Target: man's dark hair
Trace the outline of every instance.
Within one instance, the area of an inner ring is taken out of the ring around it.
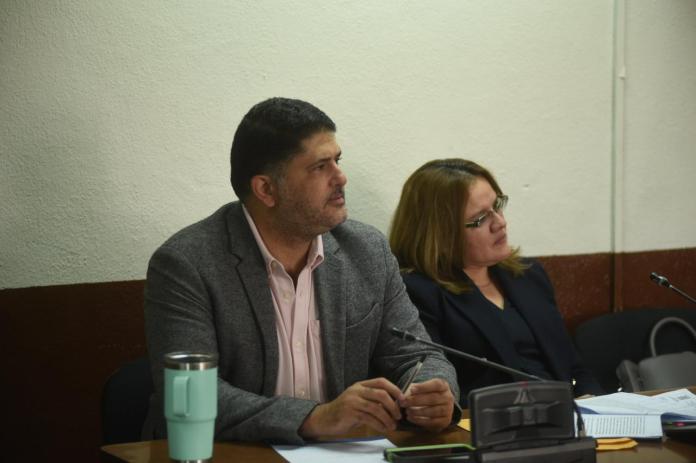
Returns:
[[[242,120],[237,129],[233,140],[230,157],[231,171],[231,183],[235,193],[240,200],[244,201],[250,193],[250,180],[255,175],[273,172],[284,163],[300,152],[302,141],[314,134],[323,131],[337,131],[334,122],[321,110],[309,103],[301,100],[275,97],[261,102],[252,107]]]

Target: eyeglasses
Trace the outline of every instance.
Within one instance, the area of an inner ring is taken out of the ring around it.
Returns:
[[[485,212],[481,215],[472,221],[464,224],[465,228],[478,228],[482,226],[491,215],[494,212],[499,214],[504,210],[508,202],[508,195],[500,195],[496,197],[496,198],[492,208]]]

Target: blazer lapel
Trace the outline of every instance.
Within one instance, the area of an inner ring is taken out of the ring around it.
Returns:
[[[494,272],[503,287],[503,290],[506,296],[516,308],[532,332],[542,353],[547,360],[547,366],[551,369],[550,373],[557,376],[559,372],[555,361],[556,357],[556,353],[549,350],[548,338],[554,336],[554,328],[548,325],[548,319],[540,306],[545,303],[534,291],[528,280],[524,278],[516,278],[508,272],[494,267]]]
[[[263,395],[270,396],[274,394],[277,381],[279,365],[279,357],[275,318],[275,311],[268,282],[268,276],[262,256],[242,210],[241,203],[234,203],[227,220],[228,228],[230,252],[239,258],[236,268],[238,275],[247,295],[247,301],[253,310],[256,320],[257,328],[261,333],[264,349]]]
[[[472,324],[481,331],[485,339],[487,339],[492,348],[496,351],[502,363],[507,366],[519,369],[521,365],[519,357],[512,344],[504,328],[501,323],[500,314],[495,311],[497,310],[474,285],[470,282],[474,290],[457,295],[447,292],[445,294],[452,304],[462,314],[467,317]]]
[[[324,370],[325,374],[327,398],[331,401],[344,390],[344,367],[346,312],[347,305],[345,287],[343,283],[344,263],[340,255],[340,249],[338,244],[330,233],[326,233],[322,235],[324,250],[324,261],[314,272],[313,276],[317,310],[320,322],[322,343]]]

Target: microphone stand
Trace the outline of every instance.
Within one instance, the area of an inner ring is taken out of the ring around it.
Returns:
[[[654,272],[650,273],[650,279],[654,282],[660,286],[666,287],[672,290],[686,299],[695,304],[696,304],[696,299],[695,299],[686,293],[672,285],[667,278]]]
[[[527,379],[538,381],[545,381],[541,377],[518,370],[489,360],[483,357],[474,356],[474,355],[448,347],[444,345],[420,338],[410,333],[394,327],[390,329],[392,334],[405,340],[409,341],[413,341],[434,347],[440,350],[466,359],[509,374]]]
[[[543,378],[491,361],[485,358],[476,356],[453,348],[418,337],[408,332],[392,326],[389,331],[395,336],[408,341],[412,341],[424,344],[445,352],[464,358],[471,361],[509,374],[515,376],[535,381],[546,381]],[[575,400],[572,400],[573,408],[577,416],[577,422],[578,434],[581,438],[586,436],[584,421],[579,408]]]

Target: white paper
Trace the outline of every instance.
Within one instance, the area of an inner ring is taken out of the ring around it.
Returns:
[[[660,415],[609,415],[584,414],[583,419],[585,426],[586,435],[595,438],[608,438],[627,437],[641,439],[649,439],[660,438],[662,435],[662,427]]]
[[[591,413],[608,414],[634,414],[638,415],[651,414],[662,414],[659,405],[651,397],[638,394],[619,392],[617,393],[577,400],[578,405],[583,411]]]
[[[622,392],[578,400],[578,404],[583,412],[613,415],[619,414],[652,415],[662,415],[664,420],[677,419],[696,419],[696,396],[687,389],[680,389],[653,396],[648,396]]]
[[[664,408],[667,412],[663,415],[663,419],[696,419],[696,395],[686,389],[680,389],[653,396],[652,398]]]
[[[396,446],[384,437],[379,439],[363,440],[359,439],[340,442],[322,443],[313,443],[301,446],[283,445],[273,445],[274,450],[291,463],[369,463],[383,462],[383,453],[384,449]]]

